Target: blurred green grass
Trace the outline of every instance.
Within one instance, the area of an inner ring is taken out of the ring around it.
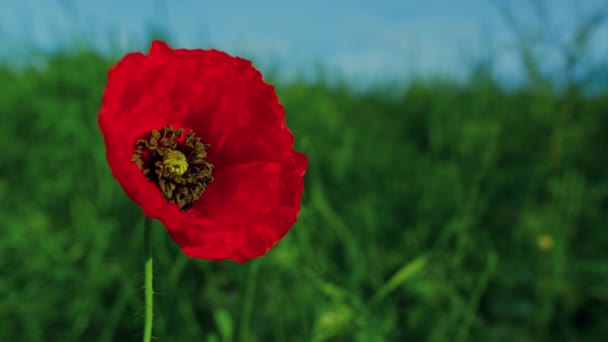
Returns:
[[[245,264],[187,259],[159,223],[154,226],[156,309],[154,334],[161,341],[539,341],[600,341],[608,339],[608,280],[608,163],[605,152],[608,142],[608,90],[592,97],[580,95],[575,88],[563,95],[529,86],[507,91],[489,77],[478,76],[463,84],[432,79],[413,82],[399,97],[384,95],[380,88],[357,94],[345,87],[298,81],[278,86],[279,97],[287,109],[287,121],[296,137],[296,148],[309,156],[310,164],[299,222],[268,255]],[[128,199],[109,172],[96,118],[110,60],[88,52],[49,55],[44,68],[27,68],[17,71],[0,65],[0,142],[3,147],[0,159],[0,339],[4,341],[127,341],[140,340],[143,302],[142,212]]]

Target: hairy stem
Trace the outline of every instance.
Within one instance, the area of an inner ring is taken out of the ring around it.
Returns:
[[[152,337],[153,315],[153,262],[151,250],[151,219],[145,217],[144,228],[144,242],[145,264],[145,281],[144,285],[145,297],[145,320],[143,338],[143,342],[150,342]]]

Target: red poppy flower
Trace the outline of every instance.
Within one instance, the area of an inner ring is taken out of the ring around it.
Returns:
[[[293,150],[294,139],[284,120],[285,113],[272,86],[264,82],[261,75],[249,61],[215,50],[172,49],[164,42],[154,41],[148,54],[130,53],[111,69],[99,116],[99,123],[107,150],[107,157],[112,172],[130,198],[142,208],[146,216],[160,220],[167,228],[174,241],[191,257],[219,260],[228,258],[241,262],[264,254],[283,236],[297,220],[307,159],[304,155]]]

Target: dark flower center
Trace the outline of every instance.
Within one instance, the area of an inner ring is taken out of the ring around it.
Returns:
[[[178,141],[184,131],[183,129],[174,129],[170,126],[166,126],[159,131],[154,130],[136,142],[134,154],[132,158],[147,178],[157,184],[166,199],[170,202],[178,204],[181,210],[186,210],[190,208],[193,202],[200,198],[209,183],[213,180],[212,173],[213,165],[205,160],[209,146],[203,143],[192,131],[188,132],[182,142]]]

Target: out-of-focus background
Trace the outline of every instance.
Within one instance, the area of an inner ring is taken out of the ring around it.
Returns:
[[[608,341],[608,3],[604,1],[549,0],[383,1],[248,1],[21,1],[1,1],[0,14],[0,341],[128,341],[141,339],[143,296],[143,220],[141,210],[128,199],[107,168],[97,116],[108,68],[128,51],[146,51],[152,38],[165,38],[173,47],[221,49],[250,59],[277,88],[298,148],[310,158],[301,214],[295,228],[265,256],[243,264],[187,259],[160,224],[154,226],[156,309],[154,334],[162,341]]]

